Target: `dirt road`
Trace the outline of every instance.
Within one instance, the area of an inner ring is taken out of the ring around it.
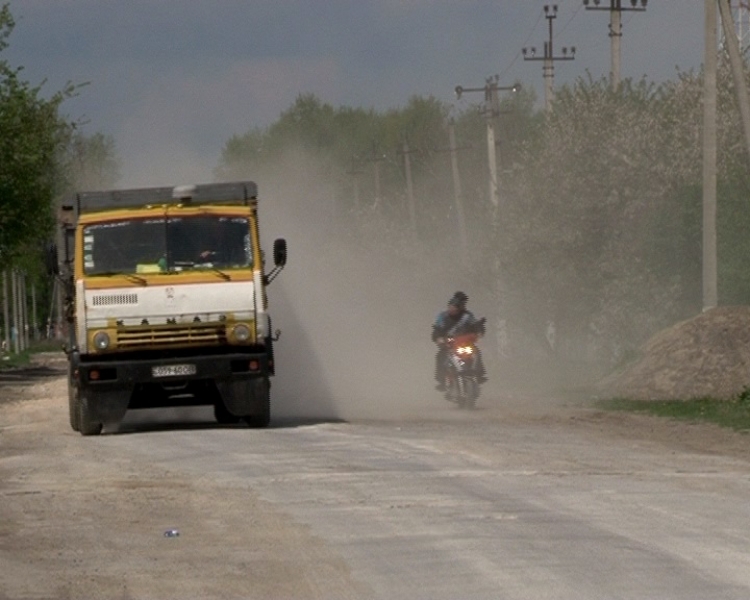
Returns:
[[[550,412],[521,410],[522,402],[486,407],[471,415],[436,412],[426,419],[401,422],[286,424],[263,431],[216,427],[201,417],[176,424],[126,424],[126,434],[84,439],[68,427],[63,363],[53,362],[18,382],[6,375],[0,383],[0,599],[55,598],[575,598],[747,598],[750,594],[750,560],[746,500],[750,485],[750,439],[712,426],[689,425],[640,416],[602,413],[579,407],[560,407]],[[179,536],[164,537],[173,528]]]
[[[52,598],[360,598],[357,588],[349,581],[345,562],[331,552],[303,526],[294,523],[242,484],[222,484],[209,477],[187,477],[81,437],[67,426],[65,381],[59,375],[63,362],[37,370],[32,384],[0,386],[0,599]],[[177,529],[179,537],[165,537],[165,531]]]

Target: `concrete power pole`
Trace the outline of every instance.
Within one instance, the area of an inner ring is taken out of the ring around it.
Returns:
[[[553,45],[553,20],[557,17],[558,5],[545,5],[544,8],[545,17],[548,21],[548,26],[549,34],[548,41],[544,42],[544,49],[543,56],[536,56],[536,47],[522,49],[524,60],[539,61],[544,61],[543,66],[543,73],[545,81],[545,106],[547,111],[551,111],[551,105],[554,98],[554,62],[562,60],[574,60],[576,49],[575,47],[561,49],[562,55],[554,56]]]
[[[416,221],[416,208],[414,196],[410,155],[412,151],[410,149],[407,141],[404,139],[403,144],[402,151],[404,158],[405,173],[407,186],[407,194],[411,231],[413,234],[417,232]]]
[[[12,337],[13,347],[13,353],[18,354],[22,349],[20,344],[21,332],[20,305],[20,296],[18,272],[14,267],[11,271],[11,279],[13,315],[13,333]]]
[[[27,350],[29,346],[28,305],[27,276],[25,272],[21,272],[19,281],[20,287],[20,303],[21,325],[21,329],[22,349]]]
[[[716,121],[717,99],[717,11],[716,0],[704,0],[705,6],[704,88],[703,141],[703,237],[702,269],[703,285],[703,310],[705,311],[717,306],[718,299],[717,282],[717,245],[716,222],[717,182],[717,125]]]
[[[744,74],[744,70],[738,38],[734,36],[735,29],[729,0],[718,0],[725,41],[725,47],[728,52],[731,65],[739,109],[742,121],[745,138],[746,157],[750,162],[750,99]]]
[[[462,262],[464,266],[468,266],[469,262],[468,242],[468,238],[460,177],[457,153],[458,149],[456,145],[455,128],[452,119],[448,124],[449,145],[451,158],[451,164],[454,189],[454,193],[460,240],[461,244],[461,250]]]
[[[358,166],[356,158],[352,158],[352,166],[350,170],[345,172],[346,174],[352,176],[354,200],[354,206],[355,214],[358,218],[360,210],[360,200],[359,177],[363,172]]]
[[[10,350],[10,334],[11,324],[9,314],[10,302],[8,284],[8,271],[7,269],[2,272],[3,310],[3,322],[4,326],[3,333],[3,341],[6,348]]]
[[[611,39],[611,64],[610,79],[612,90],[619,88],[621,78],[620,74],[621,56],[622,18],[622,12],[627,11],[635,11],[642,12],[646,10],[648,0],[640,0],[640,6],[637,6],[637,0],[630,0],[632,6],[628,7],[622,7],[622,0],[609,0],[609,6],[600,6],[602,0],[593,0],[593,5],[591,5],[591,0],[583,0],[583,4],[586,10],[605,10],[610,12],[610,16],[609,35]]]
[[[487,78],[485,87],[479,88],[465,88],[461,86],[456,86],[455,91],[458,100],[464,92],[484,92],[485,98],[484,114],[486,118],[489,176],[489,194],[491,203],[495,209],[499,209],[499,201],[497,167],[495,127],[495,120],[499,114],[498,92],[507,90],[515,92],[521,89],[520,84],[504,87],[498,85],[499,76]]]
[[[487,141],[488,155],[489,177],[489,192],[491,201],[496,211],[499,207],[499,196],[496,153],[497,145],[495,133],[495,124],[498,108],[497,90],[488,85],[485,91],[485,99],[487,126]]]
[[[373,145],[372,156],[366,161],[373,163],[374,177],[375,192],[374,207],[379,208],[381,200],[381,189],[380,166],[380,162],[386,159],[386,155],[378,152],[374,143]]]

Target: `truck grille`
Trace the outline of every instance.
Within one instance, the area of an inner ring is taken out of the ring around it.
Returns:
[[[117,344],[119,348],[136,349],[151,349],[205,345],[218,345],[226,343],[226,327],[222,324],[181,324],[177,325],[121,327],[117,329]]]
[[[138,304],[138,295],[134,293],[125,293],[121,294],[110,294],[93,296],[92,301],[92,306],[101,306],[124,305],[129,304],[133,305]]]

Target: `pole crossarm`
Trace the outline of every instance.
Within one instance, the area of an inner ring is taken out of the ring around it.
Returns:
[[[536,56],[536,47],[526,48],[522,48],[523,59],[530,61],[544,61],[543,68],[543,76],[545,80],[545,104],[547,112],[551,110],[554,93],[554,62],[560,61],[575,60],[576,46],[562,48],[560,55],[555,55],[553,47],[553,22],[557,17],[558,8],[557,5],[545,5],[544,8],[545,17],[548,21],[548,40],[544,42],[544,48],[542,56]]]
[[[557,18],[558,5],[544,5],[545,18],[548,20],[548,40],[544,42],[543,54],[540,56],[536,56],[536,47],[522,48],[522,53],[524,60],[533,61],[550,61],[571,60],[575,60],[576,46],[561,48],[562,55],[555,55],[553,48],[553,20]]]
[[[483,92],[485,97],[485,106],[484,115],[490,117],[495,117],[499,115],[499,111],[494,106],[494,99],[499,91],[509,91],[514,93],[520,91],[522,86],[518,83],[510,86],[501,86],[498,84],[499,76],[495,75],[496,76],[487,78],[485,86],[481,87],[475,87],[469,88],[459,85],[455,87],[455,94],[458,101],[465,92]]]
[[[647,8],[648,0],[630,0],[631,6],[622,6],[622,0],[610,0],[609,6],[600,6],[602,0],[593,0],[593,5],[591,5],[591,0],[583,0],[583,4],[586,10],[591,10],[627,12],[644,12]]]

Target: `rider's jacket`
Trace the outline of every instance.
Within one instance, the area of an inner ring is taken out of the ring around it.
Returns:
[[[458,315],[452,316],[447,310],[440,313],[437,317],[432,329],[432,340],[435,341],[441,337],[456,337],[454,336],[470,333],[477,333],[484,334],[484,329],[483,322],[479,321],[470,311],[465,310]]]

